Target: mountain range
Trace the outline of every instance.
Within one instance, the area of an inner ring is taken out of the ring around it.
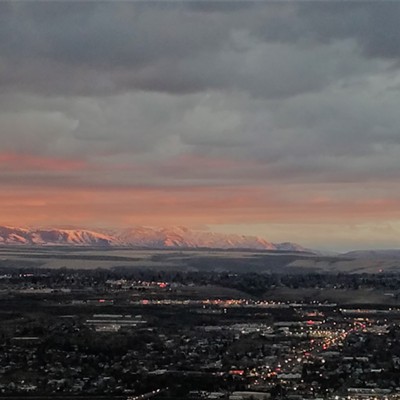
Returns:
[[[132,247],[158,249],[191,248],[230,249],[267,250],[278,251],[289,251],[302,252],[308,250],[292,242],[273,243],[256,236],[217,233],[208,231],[194,230],[182,227],[163,228],[139,226],[118,231],[95,231],[83,229],[62,229],[50,228],[46,229],[32,228],[24,228],[5,226],[0,226],[0,245],[58,246]]]

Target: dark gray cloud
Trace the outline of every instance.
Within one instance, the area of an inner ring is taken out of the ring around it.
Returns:
[[[400,3],[392,1],[180,1],[0,1],[0,196],[3,219],[12,224],[38,223],[119,224],[149,223],[223,223],[222,229],[261,234],[277,241],[294,240],[311,246],[329,240],[346,248],[352,242],[388,245],[399,230],[400,89],[399,37]]]
[[[364,181],[392,179],[396,176],[400,149],[400,118],[398,109],[400,78],[398,68],[399,49],[396,39],[399,35],[400,4],[392,2],[231,2],[226,1],[170,2],[0,2],[0,133],[2,152],[84,160],[90,164],[110,167],[107,178],[95,169],[75,174],[72,181],[79,179],[84,183],[119,182],[126,185],[147,182],[158,186],[162,182],[184,185],[193,178],[197,184],[251,183],[265,185],[273,181],[314,182]],[[182,155],[197,157],[196,172],[190,169],[190,163],[177,162]],[[230,160],[224,167],[213,169],[214,160]]]
[[[396,3],[324,2],[277,3],[251,2],[126,2],[58,2],[0,2],[0,49],[2,68],[0,72],[0,84],[3,90],[65,95],[101,95],[138,90],[183,94],[210,90],[242,90],[255,96],[268,98],[285,97],[322,89],[337,79],[356,74],[362,69],[361,62],[349,65],[346,59],[349,55],[341,53],[341,43],[347,43],[349,52],[359,53],[359,58],[367,57],[397,60],[400,54],[397,44],[399,33],[400,5]],[[337,53],[333,60],[326,59]]]
[[[400,28],[398,22],[400,15],[400,3],[392,1],[377,1],[373,2],[328,2],[312,3],[312,7],[305,8],[300,6],[300,18],[303,17],[306,25],[315,36],[317,40],[327,42],[338,39],[355,38],[358,42],[363,53],[369,57],[378,57],[398,60],[400,56],[400,50],[396,43],[400,35]]]

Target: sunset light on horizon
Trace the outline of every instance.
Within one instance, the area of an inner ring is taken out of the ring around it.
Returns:
[[[342,251],[353,249],[398,248],[400,233],[400,188],[399,183],[400,151],[400,57],[399,36],[400,4],[392,2],[232,2],[228,1],[154,2],[45,2],[3,1],[0,6],[0,225],[41,227],[124,228],[135,226],[185,226],[203,230],[259,236],[275,242],[296,242],[308,248]]]

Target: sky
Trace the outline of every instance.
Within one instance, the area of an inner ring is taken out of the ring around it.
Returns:
[[[392,248],[400,246],[400,2],[388,1],[183,1],[107,1],[0,1],[0,224],[19,226],[77,226],[86,228],[183,225],[198,229],[259,235],[271,241],[294,241],[309,247],[336,250],[360,248]]]

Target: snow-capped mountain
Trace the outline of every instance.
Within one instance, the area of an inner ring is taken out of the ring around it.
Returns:
[[[103,234],[87,230],[73,229],[29,229],[0,226],[0,244],[11,245],[17,244],[22,245],[70,245],[93,246],[105,246],[118,245],[113,237]]]
[[[127,230],[122,232],[117,236],[120,242],[148,247],[165,248],[218,248],[222,249],[235,248],[239,248],[267,250],[277,250],[277,246],[258,237],[229,234],[224,234],[202,231],[191,230],[185,227],[159,228],[139,227]]]
[[[296,251],[308,251],[297,244],[287,242],[279,244],[274,244],[259,237],[234,234],[226,234],[194,230],[183,227],[161,228],[139,226],[121,231],[107,232],[97,232],[81,229],[29,229],[0,226],[0,244],[6,245],[75,246],[132,247],[139,247],[159,249],[166,248],[199,248],[232,249],[273,250]]]
[[[311,251],[306,249],[305,248],[298,244],[290,242],[284,242],[282,243],[278,243],[273,245],[276,246],[276,249],[282,251],[299,251],[297,252]]]

